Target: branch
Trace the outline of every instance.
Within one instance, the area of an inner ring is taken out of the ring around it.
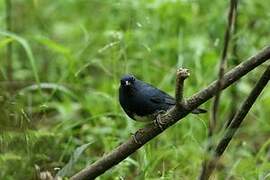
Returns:
[[[183,101],[184,82],[186,78],[187,78],[191,75],[190,74],[188,69],[181,68],[177,70],[176,75],[177,76],[176,79],[175,97],[176,101],[176,106],[181,107],[181,104]]]
[[[223,137],[220,141],[215,150],[214,156],[206,165],[205,172],[203,173],[204,177],[199,178],[204,180],[209,179],[209,178],[214,170],[218,161],[236,132],[239,128],[242,122],[260,94],[270,79],[270,65],[268,65],[268,67],[259,80],[247,98],[242,105],[240,109],[234,117],[225,133]]]
[[[103,157],[99,160],[74,175],[71,179],[76,180],[93,179],[104,173],[104,172],[112,167],[122,161],[141,147],[146,143],[161,133],[162,131],[160,128],[152,124],[143,128],[138,134],[135,138],[140,142],[139,144],[135,142],[133,137],[130,138],[125,142],[119,146],[114,150]],[[185,104],[185,108],[180,111],[175,106],[171,109],[163,116],[161,118],[164,123],[164,130],[178,121],[183,118],[193,110],[211,98],[216,94],[217,90],[217,82],[215,81],[207,87],[194,95],[187,100]],[[267,61],[270,57],[270,46],[268,46],[259,53],[240,64],[224,75],[224,82],[220,90],[226,88],[255,68],[261,64]]]

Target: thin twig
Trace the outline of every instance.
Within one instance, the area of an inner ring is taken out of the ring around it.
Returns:
[[[239,110],[234,117],[231,123],[225,133],[223,137],[218,144],[215,150],[213,157],[206,166],[205,174],[204,175],[203,179],[209,179],[216,166],[217,163],[221,156],[224,152],[234,135],[239,128],[242,122],[251,108],[262,91],[267,84],[270,79],[270,64],[259,80],[247,98],[244,102]]]
[[[141,147],[146,143],[161,133],[162,131],[160,128],[152,124],[142,128],[136,137],[141,143],[136,143],[133,137],[130,138],[111,152],[104,156],[100,159],[71,177],[71,179],[76,180],[80,180],[93,179],[99,176],[112,167],[122,161]],[[186,100],[185,108],[180,111],[175,107],[169,110],[166,114],[166,116],[162,116],[162,122],[164,122],[164,130],[186,116],[193,110],[214,96],[218,90],[217,87],[217,81],[215,81],[207,87]],[[261,64],[267,61],[270,57],[270,45],[254,56],[250,58],[228,72],[224,76],[224,82],[220,90],[226,88],[255,68]]]
[[[219,68],[219,74],[217,84],[217,88],[218,90],[222,87],[223,81],[223,77],[225,72],[226,66],[226,61],[228,49],[231,33],[234,28],[234,23],[236,22],[237,6],[237,0],[231,0],[230,2],[230,6],[228,14],[228,22],[224,36],[224,43],[223,50],[221,56]],[[209,121],[208,139],[207,150],[207,155],[212,149],[213,145],[213,141],[212,136],[216,128],[217,120],[217,116],[219,104],[219,100],[221,95],[221,91],[218,91],[217,92],[215,96],[212,108],[212,115]],[[205,159],[202,164],[202,169],[200,177],[201,180],[203,180],[205,176],[206,167],[207,163],[207,159]]]
[[[228,47],[229,45],[233,22],[236,20],[234,20],[236,13],[236,5],[237,1],[235,0],[231,0],[230,2],[230,6],[228,16],[228,22],[225,33],[224,38],[224,44],[220,62],[219,70],[219,74],[217,84],[217,88],[218,90],[222,87],[223,81],[223,77],[225,72],[226,66],[226,62]],[[216,126],[217,120],[217,116],[219,104],[220,94],[221,96],[221,91],[218,91],[214,98],[212,113],[212,116],[209,122],[209,137],[211,137]]]
[[[7,76],[9,81],[12,81],[13,77],[13,73],[12,60],[12,42],[11,42],[7,45],[6,54],[7,70]],[[5,0],[6,12],[6,30],[9,32],[13,31],[12,30],[12,5],[11,0]]]
[[[238,47],[237,38],[238,40],[236,33],[237,35],[238,25],[238,21],[237,19],[238,15],[238,11],[237,7],[238,3],[238,0],[236,0],[235,9],[235,11],[233,20],[233,33],[234,37],[232,47],[232,65],[235,66],[238,64],[239,64]],[[238,102],[237,100],[239,97],[237,89],[237,85],[239,82],[237,83],[231,87],[231,93],[230,91],[231,97],[231,101],[234,103],[231,103],[229,119],[228,120],[226,123],[225,127],[228,127],[230,124],[237,110],[237,106]]]
[[[222,53],[220,61],[219,71],[219,75],[217,83],[217,89],[219,90],[222,86],[223,82],[223,78],[226,67],[226,60],[228,48],[230,40],[230,36],[231,32],[235,29],[234,25],[235,25],[237,14],[237,0],[231,0],[230,2],[230,6],[228,14],[228,22],[224,36],[224,44]],[[208,140],[207,149],[207,153],[208,155],[211,151],[213,146],[213,141],[212,136],[216,128],[217,120],[217,116],[219,104],[220,94],[221,96],[221,91],[217,91],[217,92],[214,98],[213,106],[212,111],[212,115],[209,121]],[[201,180],[204,180],[207,162],[207,159],[205,159],[202,164],[202,169],[200,177]]]
[[[176,75],[176,83],[175,94],[176,104],[180,109],[180,106],[183,100],[184,83],[185,79],[189,77],[190,75],[189,70],[187,69],[181,68],[177,70]]]

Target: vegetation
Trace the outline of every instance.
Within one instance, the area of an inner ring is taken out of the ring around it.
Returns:
[[[193,0],[163,0],[121,0],[117,1],[107,0],[75,0],[39,1],[13,0],[9,9],[5,0],[0,2],[0,116],[0,179],[35,179],[36,169],[64,176],[69,176],[95,161],[124,141],[134,132],[144,125],[128,118],[121,109],[118,100],[119,79],[123,74],[130,73],[143,80],[151,83],[171,94],[174,93],[175,70],[179,67],[190,68],[191,76],[185,82],[185,97],[190,96],[217,78],[220,55],[222,50],[224,33],[227,21],[228,1]],[[206,149],[208,141],[208,124],[210,113],[201,116],[190,115],[184,120],[172,127],[114,168],[103,175],[99,179],[194,179],[199,176],[202,162],[208,154]],[[267,179],[270,175],[270,141],[269,137],[270,91],[267,87],[246,118],[240,130],[230,144],[214,174],[214,179]],[[269,2],[247,0],[239,2],[238,31],[232,38],[232,43],[237,43],[237,53],[239,62],[252,55],[270,42]],[[230,116],[231,106],[239,104],[248,94],[264,68],[260,67],[236,84],[237,98],[232,98],[231,88],[221,94],[218,120],[218,127],[222,127]],[[231,45],[228,56],[229,68],[233,66]],[[209,102],[202,107],[211,111],[211,103]],[[222,131],[213,135],[214,140],[221,137]],[[11,14],[10,19],[5,17]],[[11,27],[6,26],[11,22]]]

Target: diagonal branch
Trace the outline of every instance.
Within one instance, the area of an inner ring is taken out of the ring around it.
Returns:
[[[93,179],[104,173],[104,172],[122,161],[141,147],[146,143],[161,133],[162,131],[159,127],[152,125],[144,127],[135,138],[141,142],[140,144],[136,143],[132,137],[125,142],[119,146],[114,150],[103,157],[99,160],[74,175],[71,179],[76,180]],[[170,110],[163,116],[161,118],[164,123],[164,130],[178,121],[183,118],[193,110],[211,98],[216,94],[217,90],[217,82],[215,81],[209,85],[209,86],[195,94],[187,100],[185,104],[185,108],[180,111],[175,106]],[[270,45],[257,54],[240,64],[224,75],[224,82],[220,90],[226,88],[255,68],[261,64],[267,61],[270,57]]]
[[[220,141],[215,150],[214,155],[211,160],[207,163],[205,170],[203,179],[209,179],[209,178],[214,170],[218,161],[236,132],[239,128],[242,122],[260,94],[270,79],[270,65],[268,65],[268,67],[259,80],[247,98],[244,102],[239,110],[233,118],[230,124],[223,137]]]

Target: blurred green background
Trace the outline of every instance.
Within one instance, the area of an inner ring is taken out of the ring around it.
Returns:
[[[36,169],[64,176],[69,176],[93,162],[123,142],[143,124],[131,120],[123,113],[118,102],[119,79],[126,73],[131,73],[173,95],[174,91],[175,72],[178,67],[185,67],[191,70],[191,77],[186,81],[185,96],[187,97],[205,87],[217,77],[219,60],[223,44],[223,38],[227,20],[229,1],[193,0],[101,0],[12,0],[12,7],[7,11],[6,1],[2,0],[0,4],[0,153],[0,179],[35,179]],[[101,176],[100,179],[194,179],[200,174],[201,164],[206,155],[209,113],[200,116],[189,115],[184,120],[170,128],[124,161]],[[260,97],[227,150],[214,174],[213,179],[265,179],[270,176],[270,126],[269,122],[270,106],[270,92],[268,87]],[[237,43],[237,53],[239,62],[254,54],[270,42],[270,6],[268,1],[239,1],[237,33],[232,38],[232,44]],[[264,68],[260,66],[237,84],[237,98],[232,98],[231,87],[222,94],[219,115],[219,126],[222,126],[229,117],[231,106],[239,104],[248,94]],[[12,31],[7,30],[6,14],[11,13]],[[231,48],[228,56],[229,68],[233,67]],[[201,107],[211,110],[211,103],[208,102]],[[218,139],[222,133],[214,134],[214,139]],[[12,51],[6,52],[12,43]]]

